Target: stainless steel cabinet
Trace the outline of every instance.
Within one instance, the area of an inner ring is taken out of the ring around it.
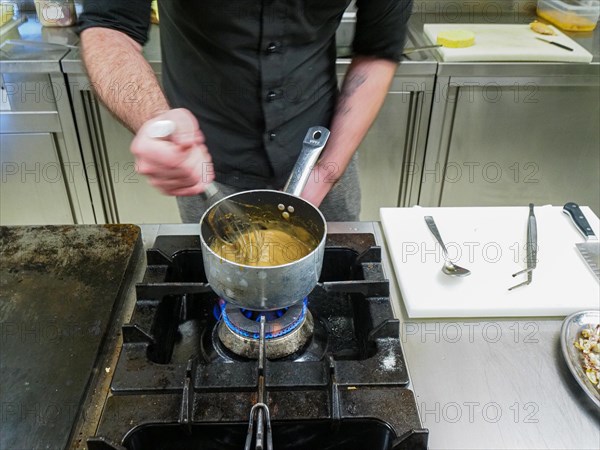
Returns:
[[[426,159],[422,177],[422,190],[419,203],[425,206],[475,206],[525,205],[529,203],[563,205],[567,200],[590,206],[596,213],[600,213],[600,129],[599,86],[597,76],[545,76],[524,78],[506,77],[442,77],[437,82]]]
[[[8,60],[1,61],[2,75],[2,107],[0,113],[0,225],[13,225],[95,223],[95,216],[88,189],[85,168],[81,159],[68,94],[62,73],[44,71],[59,69],[58,63],[47,62],[43,64],[27,61],[12,62]]]
[[[379,208],[384,207],[407,206],[416,203],[418,194],[418,182],[419,178],[418,167],[422,164],[425,148],[426,130],[428,122],[430,105],[427,101],[428,96],[425,91],[409,91],[402,88],[402,78],[396,80],[384,103],[379,115],[358,150],[361,187],[362,191],[361,220],[375,221],[379,220]]]
[[[0,192],[0,221],[1,225],[65,224],[74,223],[74,218],[67,189],[65,185],[65,177],[53,133],[8,134],[2,133],[0,137],[0,163],[2,168]]]

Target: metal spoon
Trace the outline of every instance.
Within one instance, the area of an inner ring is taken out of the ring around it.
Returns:
[[[427,225],[430,230],[439,243],[442,249],[444,258],[444,265],[442,269],[442,272],[447,275],[454,276],[466,276],[470,274],[470,270],[464,268],[452,263],[449,258],[447,250],[444,244],[438,229],[432,216],[425,216],[424,218]]]

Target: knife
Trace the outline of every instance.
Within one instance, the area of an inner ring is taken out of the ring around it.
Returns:
[[[574,51],[574,49],[563,44],[557,42],[544,39],[540,37],[534,37],[537,39],[543,42],[554,45],[560,48],[570,51]]]
[[[599,280],[600,282],[600,244],[589,223],[581,210],[577,204],[573,202],[569,202],[563,206],[563,212],[569,216],[573,221],[578,230],[582,233],[586,240],[586,243],[576,243],[577,248],[589,267]]]

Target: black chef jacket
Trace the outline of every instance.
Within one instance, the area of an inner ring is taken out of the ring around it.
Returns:
[[[217,181],[244,189],[261,188],[282,188],[300,151],[303,138],[308,128],[316,125],[329,126],[337,94],[335,33],[349,0],[159,0],[162,59],[162,80],[165,93],[171,108],[188,108],[198,119],[212,157]],[[357,21],[353,47],[355,54],[375,56],[398,61],[401,57],[412,0],[357,0]],[[150,0],[86,0],[79,30],[99,26],[123,31],[142,45],[146,42],[150,15]]]

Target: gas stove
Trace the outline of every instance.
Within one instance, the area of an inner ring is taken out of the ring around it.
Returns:
[[[96,432],[87,442],[89,450],[188,449],[239,450],[249,448],[286,450],[341,449],[427,449],[428,431],[421,426],[399,338],[399,324],[393,315],[388,282],[384,275],[380,248],[371,233],[328,234],[320,281],[308,297],[283,310],[260,313],[235,307],[218,298],[207,283],[198,236],[158,236],[146,254],[147,266],[142,282],[136,286],[136,302],[130,322],[122,327],[123,344]]]

